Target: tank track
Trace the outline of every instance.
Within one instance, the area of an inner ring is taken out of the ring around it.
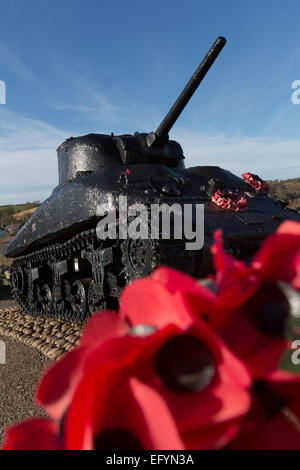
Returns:
[[[83,323],[96,311],[104,309],[118,309],[119,298],[123,288],[134,280],[148,275],[159,265],[167,265],[184,271],[190,274],[195,274],[199,263],[199,252],[185,251],[184,246],[185,240],[153,240],[149,239],[105,240],[98,240],[95,227],[81,232],[69,239],[53,244],[34,252],[15,258],[11,267],[11,285],[13,296],[24,312],[34,316],[61,318],[79,323]]]

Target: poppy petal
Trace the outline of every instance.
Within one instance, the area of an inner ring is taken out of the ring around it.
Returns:
[[[183,328],[190,324],[194,321],[194,316],[186,307],[180,295],[170,293],[162,284],[151,278],[145,278],[136,281],[124,290],[120,302],[120,315],[123,320],[128,320],[131,325],[146,324],[161,328],[170,323],[173,323]]]
[[[5,442],[3,450],[62,450],[63,446],[57,434],[57,427],[56,423],[50,421],[42,418],[33,418],[28,420],[7,429],[4,441]]]

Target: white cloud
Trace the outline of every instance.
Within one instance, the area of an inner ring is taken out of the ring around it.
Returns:
[[[58,102],[56,96],[47,103],[49,107],[58,111],[72,112],[72,118],[76,122],[80,122],[92,129],[96,128],[98,133],[109,133],[114,132],[115,134],[132,133],[136,131],[153,130],[162,117],[161,113],[154,109],[152,104],[141,103],[132,98],[127,96],[115,86],[113,90],[108,91],[99,91],[99,83],[96,84],[87,79],[85,73],[79,74],[66,71],[64,67],[52,64],[51,68],[55,73],[59,80],[64,80],[68,82],[68,95]]]
[[[52,126],[37,120],[25,117],[1,107],[0,112],[0,205],[15,203],[25,202],[33,200],[44,200],[58,183],[56,149],[66,137],[72,134],[68,131],[64,132]]]
[[[22,150],[8,151],[0,150],[0,205],[15,203],[19,203],[36,200],[43,200],[50,195],[52,189],[56,186],[58,181],[57,170],[57,162],[55,148],[51,149],[42,149]]]
[[[43,200],[48,197],[58,182],[56,149],[64,139],[75,134],[70,131],[63,131],[46,123],[25,117],[11,111],[6,108],[0,108],[0,205],[11,203],[20,203],[35,200]],[[183,148],[186,159],[186,166],[211,165],[217,165],[229,170],[238,175],[245,171],[252,171],[267,179],[300,177],[300,140],[287,141],[269,137],[256,137],[238,136],[230,137],[220,134],[213,135],[199,134],[177,128],[176,132],[172,132],[171,137],[180,142]],[[108,115],[111,109],[107,109]]]
[[[30,202],[40,201],[41,202],[47,199],[52,192],[49,190],[40,191],[42,190],[35,191],[31,188],[30,190],[23,192],[18,192],[0,193],[0,205],[20,204]]]
[[[282,179],[287,178],[300,177],[300,140],[281,140],[276,138],[266,137],[256,137],[238,136],[230,137],[220,134],[213,135],[193,134],[183,130],[179,130],[171,136],[182,144],[186,160],[186,166],[217,165],[229,170],[238,175],[246,171],[250,171],[258,174],[266,179]]]
[[[53,108],[60,111],[70,110],[75,111],[79,113],[83,113],[88,114],[91,119],[91,117],[96,121],[105,121],[111,124],[117,123],[121,120],[120,116],[129,111],[125,106],[121,106],[114,103],[106,97],[99,93],[95,93],[90,97],[89,101],[93,103],[93,105],[81,104],[51,104]]]
[[[41,149],[57,147],[68,135],[68,131],[61,131],[55,127],[35,119],[28,118],[9,110],[5,107],[0,107],[0,150],[8,151],[25,149]]]

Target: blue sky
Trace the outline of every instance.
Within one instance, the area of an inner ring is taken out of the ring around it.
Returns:
[[[155,129],[217,36],[223,35],[229,40],[224,50],[169,135],[182,144],[186,158],[186,165],[217,164],[239,174],[246,170],[254,171],[266,178],[300,177],[300,136],[299,128],[300,106],[292,103],[292,82],[300,78],[300,3],[295,0],[251,0],[217,0],[210,2],[199,0],[156,0],[150,1],[122,0],[11,0],[1,3],[0,60],[0,80],[5,81],[7,90],[6,105],[0,104],[0,205],[45,199],[57,183],[57,164],[55,148],[67,137],[91,132],[108,133],[131,133],[135,131],[150,131]]]

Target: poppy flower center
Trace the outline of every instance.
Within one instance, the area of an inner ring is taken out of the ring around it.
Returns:
[[[257,328],[258,328],[263,332],[275,336],[284,336],[289,320],[292,316],[298,315],[296,311],[300,312],[300,297],[298,292],[286,283],[280,281],[275,283],[269,282],[265,282],[251,299],[247,302],[246,307],[250,317]]]
[[[94,440],[94,449],[97,450],[142,450],[143,446],[139,440],[131,431],[123,429],[116,428],[103,431],[96,436]]]
[[[174,391],[179,392],[198,392],[204,390],[211,383],[216,371],[216,366],[214,358],[211,352],[203,342],[194,337],[185,335],[186,336],[178,336],[171,339],[160,348],[156,357],[156,370],[164,385]]]

